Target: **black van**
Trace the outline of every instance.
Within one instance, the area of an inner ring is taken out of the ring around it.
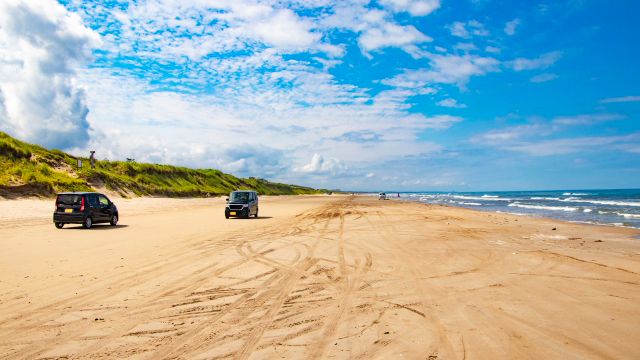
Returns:
[[[231,216],[249,218],[253,214],[257,219],[258,215],[258,200],[257,193],[254,191],[248,190],[232,191],[227,201],[225,211],[225,218],[229,218]]]
[[[117,224],[119,217],[117,207],[103,194],[92,192],[76,192],[68,193],[61,193],[56,196],[55,210],[53,216],[53,221],[56,227],[60,229],[66,224],[82,224],[84,228],[91,228],[94,223],[109,223],[114,226]]]

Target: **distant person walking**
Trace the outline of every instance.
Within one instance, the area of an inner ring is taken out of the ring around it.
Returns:
[[[398,198],[400,198],[400,194],[398,192]]]

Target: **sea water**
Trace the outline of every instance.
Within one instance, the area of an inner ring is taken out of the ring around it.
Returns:
[[[515,191],[493,192],[458,192],[454,193],[430,192],[421,192],[401,193],[400,199],[417,201],[428,204],[443,204],[503,213],[541,217],[583,223],[635,228],[640,228],[640,188],[629,190],[572,190],[550,191]],[[397,197],[397,193],[386,193],[391,198]]]

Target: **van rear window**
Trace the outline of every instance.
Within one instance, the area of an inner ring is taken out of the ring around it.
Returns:
[[[82,195],[58,195],[57,198],[57,202],[58,204],[71,205],[80,205],[82,200]]]

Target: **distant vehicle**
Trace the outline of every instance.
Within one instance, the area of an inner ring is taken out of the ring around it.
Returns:
[[[380,192],[379,194],[379,198],[377,199],[382,200],[386,200],[387,197],[385,192]]]
[[[55,209],[53,216],[53,221],[56,227],[60,230],[66,224],[81,224],[85,228],[90,228],[97,223],[109,223],[114,227],[119,219],[119,214],[116,205],[112,202],[103,194],[92,192],[67,192],[57,194],[56,198]]]
[[[232,191],[226,203],[225,212],[225,218],[227,219],[232,216],[235,217],[240,217],[249,218],[253,214],[257,219],[258,215],[258,197],[255,191],[248,190]]]

